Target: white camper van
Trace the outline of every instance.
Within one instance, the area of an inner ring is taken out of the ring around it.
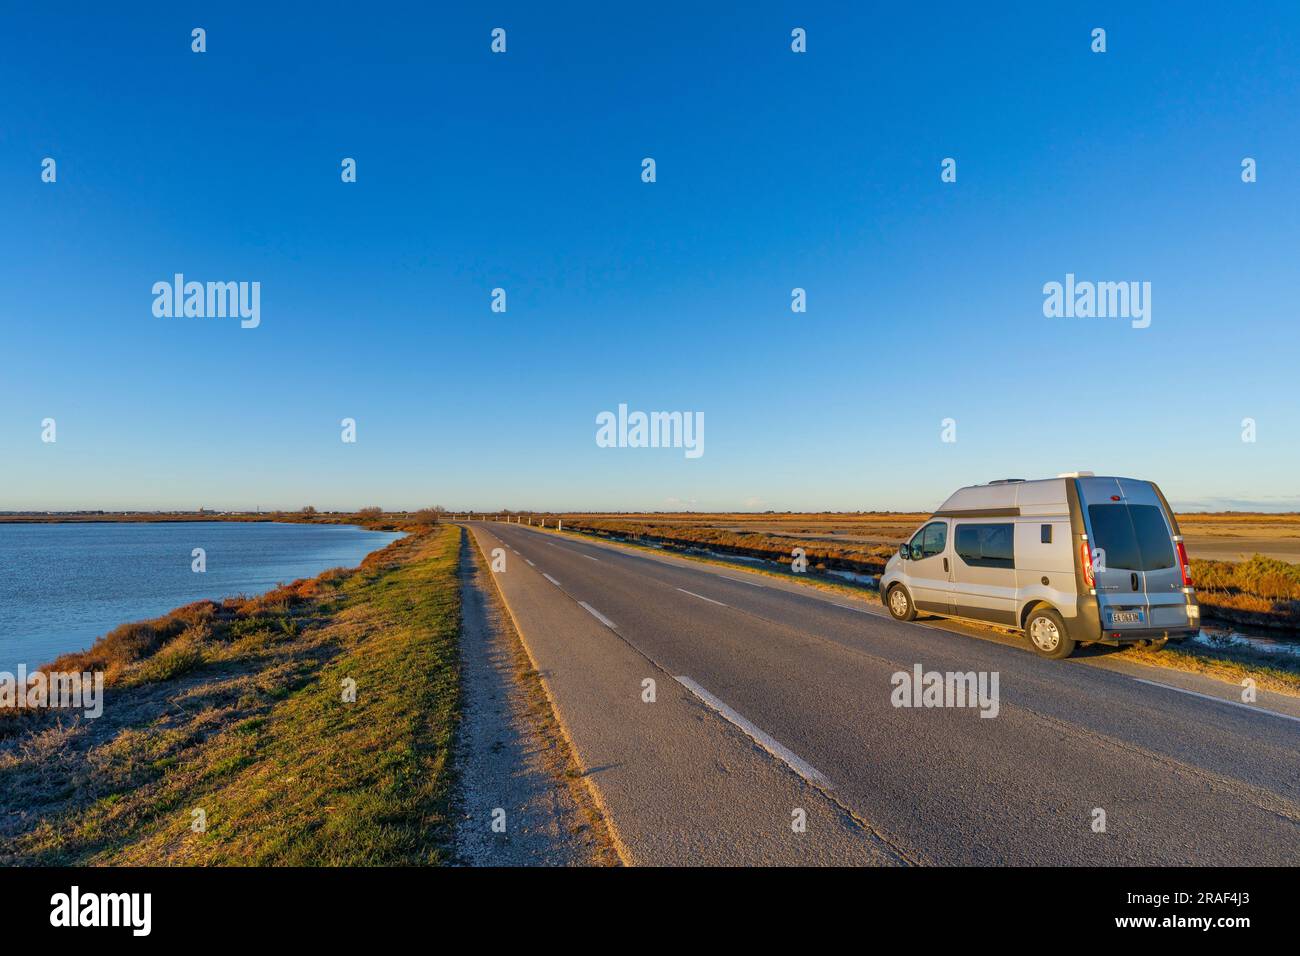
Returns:
[[[894,618],[911,621],[921,611],[1021,629],[1037,653],[1052,659],[1067,658],[1080,643],[1163,642],[1185,638],[1198,630],[1201,617],[1177,520],[1154,482],[1076,472],[1045,480],[1008,479],[960,489],[949,497],[887,564],[879,586],[883,601]]]

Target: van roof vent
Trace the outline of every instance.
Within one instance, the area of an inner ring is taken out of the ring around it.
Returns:
[[[1095,472],[1091,471],[1076,471],[1072,472],[1062,473],[1057,475],[1058,478],[1068,478],[1095,477]]]
[[[1027,479],[1019,478],[1009,478],[1005,479],[1002,479],[990,481],[988,485],[1001,485],[1013,483],[1020,483],[1025,481]]]

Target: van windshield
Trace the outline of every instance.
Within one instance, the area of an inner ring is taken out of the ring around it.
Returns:
[[[1088,506],[1088,511],[1094,546],[1104,551],[1104,567],[1136,571],[1151,571],[1173,567],[1176,561],[1170,532],[1160,508],[1150,505],[1105,504]]]

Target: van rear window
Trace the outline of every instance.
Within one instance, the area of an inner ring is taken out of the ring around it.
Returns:
[[[1098,504],[1088,506],[1089,519],[1095,548],[1104,550],[1105,567],[1136,571],[1150,571],[1174,567],[1175,557],[1170,530],[1159,507],[1150,505]]]

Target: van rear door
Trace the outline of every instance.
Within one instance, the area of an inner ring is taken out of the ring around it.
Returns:
[[[1150,482],[1111,478],[1080,478],[1078,487],[1092,551],[1102,629],[1112,632],[1158,627],[1186,626],[1187,621],[1181,571],[1173,539],[1173,532],[1160,497]]]

